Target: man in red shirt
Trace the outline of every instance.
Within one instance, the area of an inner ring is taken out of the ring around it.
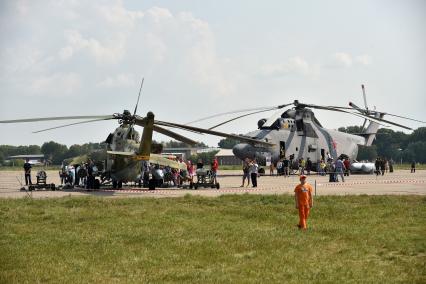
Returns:
[[[344,175],[347,176],[349,176],[350,170],[350,163],[349,158],[346,158],[343,162],[345,167],[345,171]]]
[[[218,165],[219,167],[218,162],[216,156],[214,159],[211,167],[213,179],[214,179],[214,184],[218,183],[217,182],[217,175]]]
[[[301,229],[306,230],[307,226],[307,221],[310,212],[310,208],[312,208],[313,204],[312,192],[313,190],[312,186],[306,182],[306,176],[301,174],[300,179],[300,184],[297,185],[294,190],[295,194],[295,198],[296,208],[299,212],[299,223],[297,226]]]

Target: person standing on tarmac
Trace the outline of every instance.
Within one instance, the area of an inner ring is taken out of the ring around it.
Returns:
[[[380,171],[380,166],[381,160],[380,162],[380,157],[377,157],[375,161],[375,170],[376,176],[380,175],[381,174]]]
[[[415,166],[416,168],[416,162],[413,160],[411,164],[411,173],[415,173],[416,169]]]
[[[250,184],[250,161],[247,157],[244,161],[243,166],[243,172],[242,185],[239,187],[244,187],[246,178],[247,180],[247,188]]]
[[[29,164],[29,159],[26,159],[26,162],[24,164],[23,169],[24,167],[25,181],[26,185],[32,185],[31,176],[31,169],[32,167],[30,163]]]
[[[215,157],[212,163],[211,167],[212,175],[214,182],[214,184],[217,184],[217,175],[218,167],[219,167],[217,158]]]
[[[343,162],[345,167],[345,172],[344,176],[349,176],[350,172],[350,163],[349,158],[345,158]]]
[[[294,190],[295,194],[295,201],[296,209],[298,209],[299,217],[299,224],[296,226],[300,229],[305,230],[307,229],[307,220],[309,216],[313,203],[312,193],[313,189],[311,185],[306,182],[306,176],[301,174],[300,179],[300,184],[297,185]]]
[[[256,161],[257,160],[253,160],[250,164],[250,172],[252,184],[252,187],[255,188],[257,187],[258,168],[258,165]]]
[[[384,176],[386,168],[386,160],[384,157],[381,161],[380,166],[382,176]]]

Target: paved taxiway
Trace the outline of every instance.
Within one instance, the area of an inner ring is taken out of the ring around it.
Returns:
[[[28,196],[35,198],[42,198],[72,196],[89,196],[87,195],[110,197],[177,197],[189,194],[207,196],[217,196],[225,194],[292,194],[295,186],[298,182],[298,176],[293,176],[286,178],[279,176],[263,176],[258,179],[258,188],[245,187],[241,189],[241,171],[219,171],[219,180],[221,187],[219,190],[208,188],[203,188],[195,190],[171,188],[163,189],[158,189],[154,191],[128,187],[122,190],[109,190],[89,191],[81,190],[47,191],[42,190],[31,192],[19,191],[21,186],[18,180],[23,178],[23,173],[16,171],[0,171],[0,198],[22,198]],[[426,170],[420,170],[413,174],[408,171],[401,170],[381,176],[369,175],[352,175],[349,177],[345,177],[345,183],[328,183],[328,176],[319,176],[313,175],[308,178],[308,182],[314,185],[316,180],[316,195],[357,195],[361,194],[378,195],[426,195]],[[57,171],[48,171],[48,182],[58,184],[60,183]],[[35,173],[32,178],[35,180]]]

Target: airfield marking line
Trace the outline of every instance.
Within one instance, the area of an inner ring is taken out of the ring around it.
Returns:
[[[426,183],[426,180],[383,180],[381,181],[369,181],[349,182],[342,182],[332,183],[334,182],[326,183],[317,183],[317,186],[323,186],[327,187],[331,186],[332,187],[356,185],[376,184],[385,184],[412,183],[416,184],[419,183]]]

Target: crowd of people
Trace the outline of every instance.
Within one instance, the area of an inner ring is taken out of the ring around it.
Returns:
[[[88,189],[94,189],[98,187],[98,185],[96,185],[95,178],[98,172],[98,169],[93,160],[89,159],[86,163],[69,165],[62,164],[61,169],[59,173],[61,184],[62,185],[72,186],[76,186]]]
[[[143,187],[149,187],[149,182],[151,176],[156,186],[161,186],[167,184],[180,187],[186,182],[190,184],[197,182],[204,182],[203,178],[205,178],[207,171],[204,166],[204,162],[200,158],[195,165],[189,160],[185,162],[186,166],[186,170],[182,169],[173,168],[169,166],[164,166],[156,164],[145,163],[142,171],[143,183]],[[215,185],[217,182],[217,172],[219,168],[218,160],[214,158],[210,166],[209,173]],[[176,158],[176,161],[180,163],[184,163],[181,158]],[[193,180],[195,176],[197,179]]]
[[[329,174],[330,176],[330,182],[334,182],[339,180],[338,177],[340,176],[342,181],[344,181],[344,176],[349,176],[350,172],[350,167],[351,163],[349,159],[341,156],[335,160],[328,155],[327,156],[327,160],[323,159],[317,160],[315,165],[309,157],[306,160],[302,157],[298,159],[294,159],[294,155],[290,155],[289,158],[285,157],[277,162],[276,165],[272,164],[270,166],[270,175],[274,175],[274,170],[276,167],[277,175],[280,176],[288,177],[292,174],[305,175],[310,175],[312,170],[313,171],[322,176]]]
[[[375,170],[376,176],[380,175],[384,176],[383,175],[388,172],[392,173],[394,171],[393,168],[394,161],[392,159],[388,160],[385,158],[377,157],[374,164],[375,164]]]
[[[243,163],[243,175],[241,188],[245,186],[245,182],[247,179],[247,188],[250,184],[250,180],[253,188],[257,187],[257,179],[259,175],[259,166],[256,160],[252,159],[246,158]]]

